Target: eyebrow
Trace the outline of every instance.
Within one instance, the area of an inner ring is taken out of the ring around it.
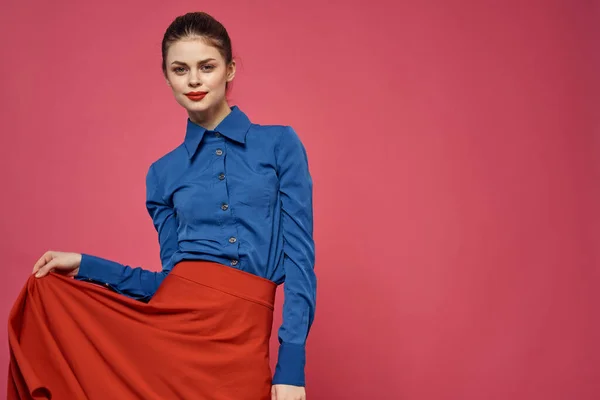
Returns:
[[[207,59],[201,60],[197,63],[199,64],[203,64],[210,61],[215,61],[217,60],[213,58],[209,58]],[[182,65],[188,65],[184,62],[178,61],[173,61],[171,65],[175,64]]]

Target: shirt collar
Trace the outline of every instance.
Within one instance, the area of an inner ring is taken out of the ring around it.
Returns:
[[[230,113],[216,126],[214,130],[210,131],[199,125],[193,122],[188,118],[185,138],[184,143],[190,158],[195,154],[206,132],[217,132],[230,139],[240,143],[245,144],[245,140],[246,134],[251,125],[249,118],[237,106],[233,106]]]

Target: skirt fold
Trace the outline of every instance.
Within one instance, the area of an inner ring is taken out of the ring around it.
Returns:
[[[148,303],[137,301],[98,285],[69,278],[53,273],[43,278],[30,277],[18,297],[9,316],[9,339],[10,361],[7,391],[9,400],[26,399],[142,399],[270,400],[271,375],[269,349],[276,285],[271,281],[210,261],[183,261],[175,266]]]

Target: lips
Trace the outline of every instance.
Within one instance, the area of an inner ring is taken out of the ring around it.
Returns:
[[[199,101],[201,100],[206,96],[207,92],[190,92],[185,94],[189,99],[195,101]]]

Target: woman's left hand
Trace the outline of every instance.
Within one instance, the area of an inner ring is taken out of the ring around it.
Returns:
[[[289,385],[278,384],[272,386],[271,396],[271,400],[306,400],[306,395],[304,387]]]

